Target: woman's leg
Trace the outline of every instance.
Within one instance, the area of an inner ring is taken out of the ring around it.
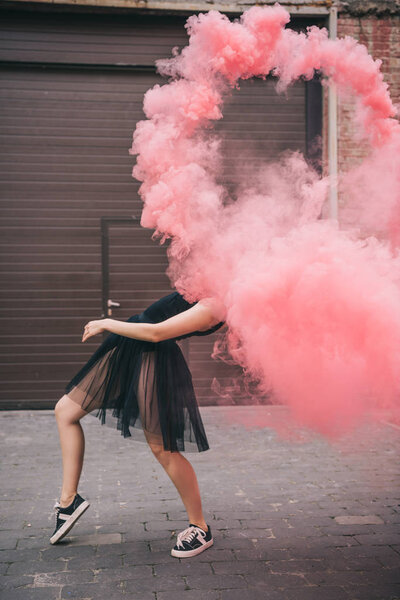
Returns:
[[[180,495],[187,512],[190,523],[194,524],[200,527],[206,532],[208,528],[204,518],[199,488],[197,478],[194,470],[190,462],[178,452],[165,451],[163,446],[148,440],[149,446],[157,459],[164,468],[177,489]]]
[[[138,379],[137,398],[143,430],[147,441],[153,453],[165,470],[177,489],[180,495],[187,512],[189,521],[207,531],[207,527],[202,510],[202,506],[197,478],[193,468],[189,461],[178,452],[173,452],[164,450],[157,406],[158,404],[156,386],[154,352],[143,352],[142,357],[141,371]]]
[[[74,498],[76,493],[82,469],[83,463],[85,444],[84,432],[79,421],[84,416],[88,414],[79,405],[66,395],[63,395],[54,407],[55,415],[59,432],[62,455],[63,475],[62,487],[60,499],[60,503],[62,507],[68,506]]]

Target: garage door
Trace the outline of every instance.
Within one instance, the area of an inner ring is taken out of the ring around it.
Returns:
[[[104,277],[110,282],[110,298],[120,305],[113,309],[112,316],[119,320],[141,311],[150,303],[171,290],[166,274],[166,248],[151,240],[151,231],[139,227],[141,201],[137,194],[138,184],[131,176],[133,159],[128,152],[136,122],[143,118],[142,103],[144,91],[162,79],[154,71],[154,58],[169,56],[172,47],[186,44],[184,20],[176,17],[26,13],[3,12],[1,66],[1,272],[1,407],[6,408],[51,408],[63,393],[64,385],[88,358],[102,339],[94,337],[83,345],[80,341],[83,324],[102,315],[104,300]],[[224,178],[228,186],[234,183],[235,151],[245,143],[251,156],[270,158],[284,148],[306,149],[305,84],[301,83],[291,89],[287,99],[276,98],[272,81],[244,82],[227,103],[224,121],[217,125],[226,136]],[[236,367],[211,360],[210,355],[217,334],[182,342],[193,376],[196,391],[200,404],[247,402],[243,389],[233,385],[241,371]],[[108,273],[102,258],[101,222],[110,218]],[[215,392],[219,384],[233,393],[220,396]],[[125,223],[113,222],[117,217],[125,217]]]

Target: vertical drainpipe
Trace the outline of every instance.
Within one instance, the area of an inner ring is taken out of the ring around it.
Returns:
[[[336,83],[331,83],[328,89],[328,160],[330,181],[329,200],[329,217],[338,220],[338,197],[337,182],[338,160],[337,120],[337,96]],[[337,6],[331,6],[329,13],[329,35],[330,39],[337,39]]]

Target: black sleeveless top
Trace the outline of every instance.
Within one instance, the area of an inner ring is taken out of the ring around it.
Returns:
[[[197,304],[197,301],[189,304],[179,292],[175,291],[161,298],[153,303],[142,312],[139,316],[139,322],[145,322],[158,323],[187,310]],[[168,339],[176,341],[184,339],[195,335],[199,336],[208,335],[217,330],[224,325],[225,321],[221,321],[214,326],[204,331],[195,331],[176,337]]]

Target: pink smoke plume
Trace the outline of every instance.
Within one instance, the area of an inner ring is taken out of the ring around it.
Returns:
[[[141,182],[140,193],[144,203],[140,225],[152,229],[162,243],[170,237],[168,275],[174,285],[190,302],[206,296],[214,297],[229,328],[223,340],[214,347],[216,357],[223,346],[245,374],[260,382],[261,391],[273,390],[276,401],[289,406],[296,421],[332,439],[356,426],[372,408],[394,409],[400,406],[400,148],[400,129],[395,108],[380,70],[381,60],[373,60],[364,47],[351,37],[329,40],[327,30],[310,26],[305,34],[284,28],[291,16],[279,3],[272,7],[252,7],[233,22],[216,10],[188,18],[186,26],[190,37],[188,45],[171,58],[157,61],[158,71],[170,79],[164,86],[156,85],[144,95],[144,111],[147,118],[137,124],[130,153],[138,156],[132,175]],[[346,198],[338,221],[320,218],[330,182],[328,177],[319,178],[299,152],[288,153],[273,164],[264,164],[249,181],[242,181],[233,200],[217,181],[222,165],[221,139],[213,130],[213,122],[222,118],[223,101],[241,78],[276,76],[278,94],[300,77],[311,79],[317,69],[324,75],[323,85],[336,84],[339,95],[354,98],[359,137],[368,140],[372,151],[361,165],[338,177]]]

